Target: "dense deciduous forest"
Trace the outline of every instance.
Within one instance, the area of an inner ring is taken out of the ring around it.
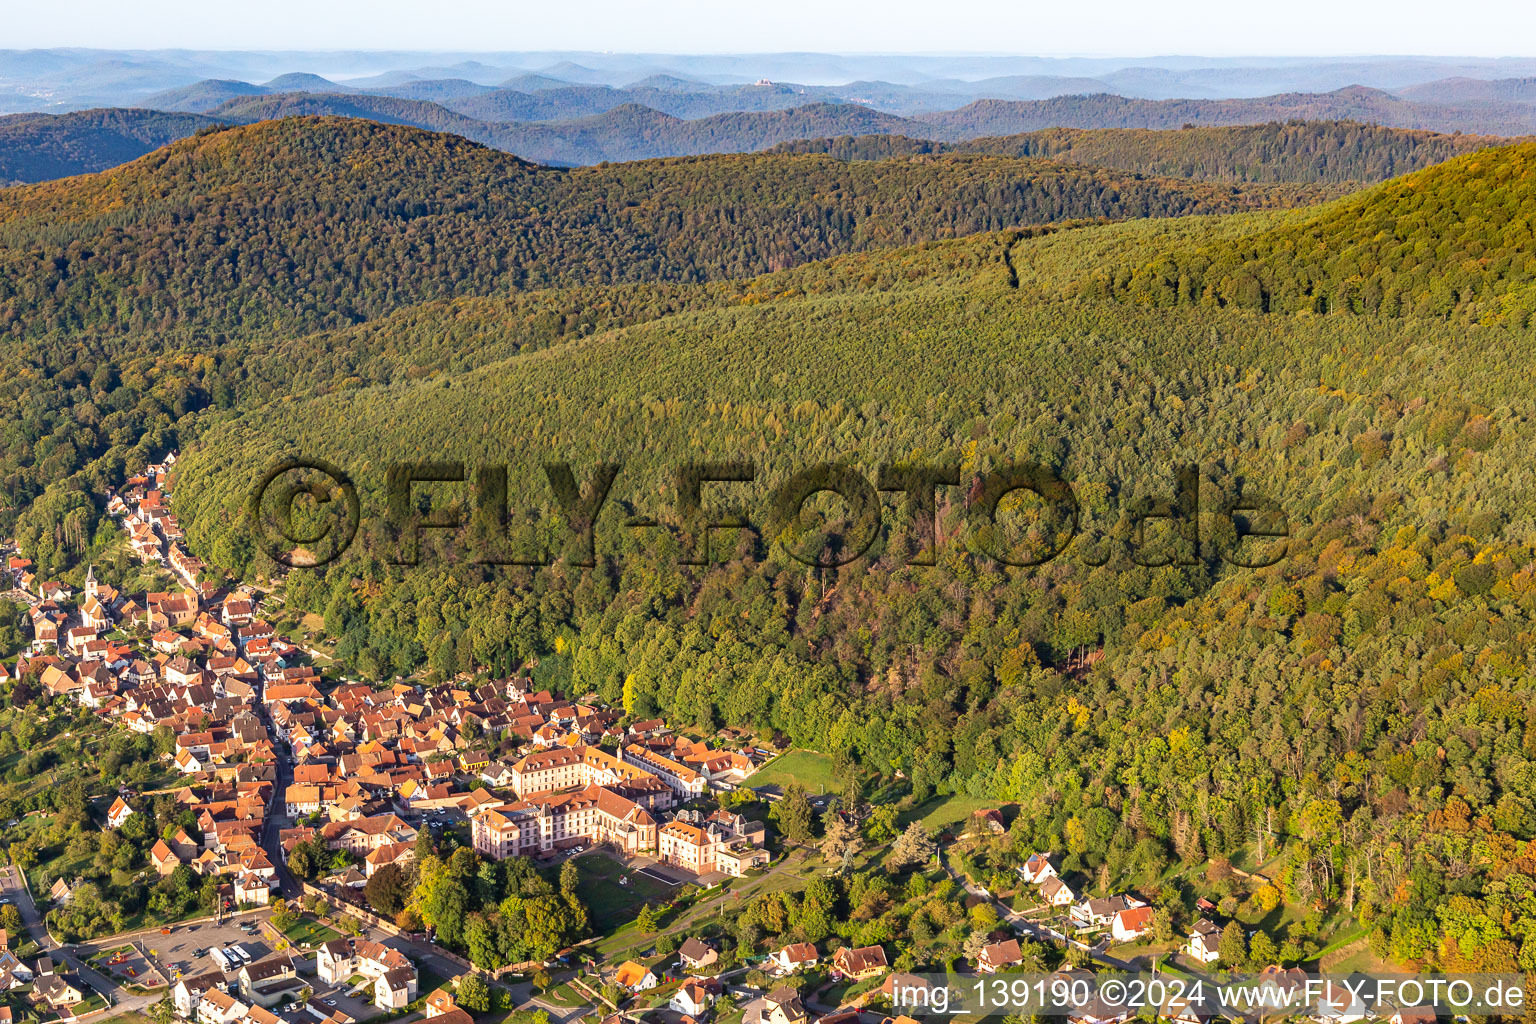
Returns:
[[[746,276],[845,251],[1066,218],[1168,216],[1294,205],[1320,195],[1318,186],[1222,186],[1005,157],[966,156],[872,166],[823,158],[739,156],[645,162],[565,171],[535,166],[457,138],[356,120],[289,120],[200,134],[109,174],[13,189],[0,202],[0,331],[23,337],[58,330],[123,333],[201,326],[273,334],[363,320],[419,300],[566,283],[709,279]]]
[[[1480,149],[1516,141],[1497,137],[1409,130],[1350,121],[1292,121],[1250,125],[1153,130],[1052,128],[1034,132],[949,143],[891,135],[843,136],[787,142],[773,148],[776,153],[825,153],[847,160],[869,160],[960,152],[1042,157],[1117,168],[1142,173],[1205,180],[1332,183],[1375,182],[1405,174]]]
[[[10,330],[7,492],[31,557],[67,575],[87,549],[113,542],[90,493],[165,444],[184,444],[175,497],[193,549],[222,569],[257,577],[272,570],[242,515],[251,482],[285,454],[331,459],[356,477],[366,518],[359,542],[331,567],[288,575],[287,601],[322,615],[345,666],[369,678],[507,668],[538,657],[540,683],[704,730],[727,725],[772,732],[924,794],[959,793],[1020,806],[1012,841],[1065,852],[1067,870],[1143,884],[1175,862],[1263,858],[1280,894],[1309,912],[1289,934],[1304,949],[1314,914],[1350,915],[1382,959],[1454,969],[1536,969],[1535,525],[1529,507],[1533,438],[1514,367],[1530,361],[1529,145],[1473,154],[1309,209],[1275,210],[1299,190],[1234,190],[1154,181],[1046,161],[924,155],[872,164],[784,154],[545,173],[462,142],[346,122],[305,121],[205,136],[110,176],[0,194]],[[419,567],[392,565],[396,540],[382,524],[385,469],[394,460],[508,464],[511,536],[560,548],[542,461],[567,460],[580,481],[601,461],[623,464],[596,524],[597,566],[490,567],[468,556],[499,522],[457,484],[422,489],[433,509],[457,502],[463,534],[427,533]],[[882,538],[843,568],[814,570],[785,555],[785,540],[841,556],[836,536],[815,545],[816,515],[775,530],[764,513],[773,487],[809,464],[845,462],[872,480],[880,463],[956,462],[961,483],[939,493],[936,565],[911,565],[920,538],[894,494],[882,504]],[[673,518],[677,466],[699,459],[753,461],[754,481],[712,486],[709,503],[742,507],[753,526],[717,534],[713,565],[681,566],[670,530],[632,527],[634,517]],[[985,555],[1001,543],[1036,551],[1061,539],[1062,521],[1027,500],[1005,502],[995,525],[972,514],[980,479],[1027,460],[1073,483],[1080,533],[1057,559],[1013,569]],[[1230,498],[1267,499],[1289,525],[1283,558],[1261,569],[1235,567]],[[288,259],[289,276],[219,275],[227,240]],[[1171,501],[1183,465],[1196,466],[1200,512]],[[1185,518],[1137,530],[1137,515],[1160,501]],[[1146,219],[1144,214],[1239,210],[1222,216]],[[308,226],[284,233],[268,207]]]
[[[1528,325],[1536,298],[1529,284],[1536,266],[1536,233],[1528,213],[1536,199],[1536,144],[1526,143],[1479,152],[1453,160],[1250,236],[1162,252],[1145,264],[1130,269],[1102,268],[1085,287],[1089,293],[1124,295],[1140,303],[1226,305],[1265,311],[1411,314],[1428,317],[1459,317]]]
[[[0,185],[37,181],[103,170],[136,159],[146,152],[192,134],[198,130],[216,123],[213,119],[197,115],[144,110],[100,109],[75,112],[63,116],[22,114],[0,117]]]

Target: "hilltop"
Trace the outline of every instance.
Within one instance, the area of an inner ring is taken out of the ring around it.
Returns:
[[[149,151],[218,123],[216,119],[190,114],[173,114],[152,110],[99,109],[58,115],[40,114],[19,114],[0,117],[0,184],[40,181],[103,170],[136,158]]]
[[[174,112],[206,113],[229,101],[252,96],[265,95],[273,91],[267,87],[237,80],[204,80],[191,85],[174,88],[150,95],[141,101],[141,106],[147,109]]]
[[[1220,127],[1185,127],[1181,129],[1053,129],[952,143],[894,135],[843,136],[782,142],[771,151],[782,153],[824,153],[845,160],[874,160],[946,153],[980,153],[1051,158],[1144,173],[1211,181],[1347,183],[1381,181],[1427,167],[1459,155],[1515,141],[1501,137],[1437,133],[1347,121],[1308,121]]]
[[[1536,143],[1522,143],[1466,155],[1283,221],[1280,225],[1213,244],[1172,247],[1135,269],[1105,267],[1094,275],[1087,289],[1152,305],[1189,303],[1277,312],[1336,312],[1496,319],[1509,316],[1524,324],[1536,309],[1536,231],[1527,212],[1536,207]]]
[[[1030,159],[962,155],[873,166],[818,156],[731,156],[646,162],[569,170],[542,168],[451,135],[346,118],[291,118],[201,134],[106,174],[0,191],[0,330],[29,335],[64,329],[118,333],[200,326],[265,333],[354,322],[424,299],[578,282],[696,281],[753,274],[847,251],[1067,219],[1166,216],[1288,206],[1318,198],[1320,191],[1292,186],[1224,187]],[[140,275],[154,266],[160,287],[143,289]],[[166,246],[180,254],[169,269],[158,261]]]

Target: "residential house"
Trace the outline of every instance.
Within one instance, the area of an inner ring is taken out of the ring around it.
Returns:
[[[721,990],[720,982],[713,978],[687,978],[668,1002],[669,1008],[676,1012],[698,1019],[706,1012]]]
[[[134,811],[120,795],[115,799],[108,812],[107,819],[108,825],[113,828],[121,828]]]
[[[1341,983],[1329,983],[1312,1008],[1312,1018],[1320,1024],[1356,1024],[1371,1015],[1360,995]]]
[[[765,1004],[761,1016],[761,1024],[806,1024],[808,1017],[797,990],[787,986],[770,991],[764,1000]]]
[[[403,1010],[415,997],[417,989],[417,973],[412,966],[389,969],[375,979],[373,1004],[385,1010]]]
[[[1007,829],[1002,811],[996,808],[977,810],[973,813],[966,826],[965,837],[992,835],[1000,835],[1006,833]]]
[[[376,847],[366,855],[364,868],[365,876],[370,877],[381,868],[391,864],[396,864],[404,868],[415,860],[415,849],[413,844],[395,843]]]
[[[418,830],[394,814],[386,814],[326,823],[319,834],[329,849],[345,849],[352,853],[362,855],[387,844],[414,844]]]
[[[424,1001],[423,1014],[426,1019],[431,1019],[447,1015],[458,1008],[453,995],[446,988],[440,988],[433,991]]]
[[[1154,921],[1154,909],[1148,905],[1123,909],[1115,913],[1111,923],[1111,935],[1116,942],[1127,942],[1136,940],[1146,934],[1152,929]]]
[[[1030,854],[1019,871],[1025,881],[1038,885],[1042,883],[1049,878],[1058,876],[1058,872],[1052,861],[1052,854],[1048,852],[1038,852]]]
[[[819,955],[813,943],[802,942],[790,944],[771,954],[766,965],[769,971],[782,976],[815,966],[819,959]]]
[[[268,1009],[289,999],[289,994],[303,987],[290,956],[284,953],[276,953],[256,962],[246,964],[239,969],[238,976],[241,990],[245,998],[256,1005]]]
[[[177,1014],[184,1019],[192,1020],[205,993],[224,984],[224,976],[218,972],[209,972],[202,974],[178,979],[172,993],[172,1002]]]
[[[714,965],[719,962],[719,952],[715,947],[697,937],[689,937],[679,949],[679,955],[682,965],[691,971]]]
[[[878,976],[888,971],[888,963],[882,945],[874,945],[865,947],[841,947],[835,953],[833,959],[833,968],[846,977],[858,980],[864,980]]]
[[[904,973],[892,973],[883,981],[879,991],[887,1000],[896,1005],[908,1005],[915,1004],[922,1000],[921,1005],[927,1005],[926,1000],[929,992],[933,986],[931,982],[916,974]]]
[[[1220,958],[1219,945],[1221,934],[1220,928],[1209,918],[1203,918],[1196,923],[1190,934],[1185,952],[1193,959],[1204,964],[1214,963]]]
[[[1143,906],[1142,901],[1124,894],[1118,894],[1109,897],[1101,898],[1089,898],[1073,906],[1069,916],[1072,923],[1081,928],[1094,927],[1102,927],[1110,924],[1115,915],[1122,910]]]
[[[1059,876],[1051,875],[1046,878],[1039,888],[1039,894],[1049,906],[1070,906],[1076,901],[1076,895],[1070,886],[1065,883]]]
[[[627,961],[620,965],[615,974],[614,982],[620,987],[632,993],[636,993],[654,988],[659,984],[658,979],[656,975],[643,965],[634,961]]]
[[[1019,943],[1015,938],[991,944],[984,947],[977,959],[974,969],[979,973],[992,973],[1023,962],[1023,956]]]
[[[56,973],[52,973],[39,978],[35,983],[31,995],[34,1005],[44,1004],[56,1010],[62,1007],[75,1005],[83,1001],[85,997],[83,990],[71,977]]]
[[[150,859],[157,873],[163,876],[170,874],[183,863],[176,853],[164,839],[157,839],[150,852]]]
[[[18,959],[14,952],[8,948],[0,949],[0,992],[21,986],[33,980],[34,976],[34,971]]]
[[[408,971],[412,977],[410,984],[413,1000],[415,984],[415,970],[409,959],[400,951],[369,940],[359,939],[339,939],[322,944],[317,951],[317,973],[320,979],[336,985],[355,974],[377,980],[394,971]],[[397,977],[390,985],[398,983]]]
[[[254,872],[246,871],[239,874],[234,883],[234,895],[238,906],[265,906],[269,904],[271,891],[269,880]]]
[[[214,987],[204,991],[196,1009],[196,1024],[234,1024],[244,1018],[250,1010],[249,1006],[220,988]]]
[[[1182,990],[1162,1007],[1160,1015],[1165,1024],[1210,1024],[1219,1019],[1214,1007],[1207,1005],[1207,1000],[1194,998],[1193,994]]]
[[[487,785],[497,788],[507,788],[512,786],[515,775],[512,766],[498,760],[492,762],[479,772],[480,777]]]

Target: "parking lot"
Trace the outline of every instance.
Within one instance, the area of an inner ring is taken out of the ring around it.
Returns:
[[[220,924],[208,923],[176,926],[169,934],[148,933],[141,938],[142,944],[156,963],[164,969],[173,984],[178,975],[188,977],[222,970],[210,950],[238,946],[250,953],[250,963],[262,959],[275,951],[275,943],[269,930],[260,926],[270,915],[264,912],[230,919]],[[356,998],[348,997],[345,987],[326,984],[315,976],[314,954],[295,951],[298,957],[297,967],[300,975],[313,990],[312,1002],[327,1009],[340,1009],[357,1021],[366,1020],[383,1012],[371,1004],[371,990]],[[97,948],[110,949],[123,944],[119,941],[79,947],[82,954]],[[238,973],[238,964],[228,976]]]
[[[140,943],[173,984],[177,976],[190,976],[220,969],[207,951],[201,957],[196,955],[198,950],[209,950],[214,947],[227,947],[239,944],[250,950],[254,961],[272,952],[272,943],[260,933],[259,920],[266,918],[264,914],[239,917],[227,920],[221,924],[207,923],[174,926],[169,934],[147,933],[139,938]],[[80,950],[114,948],[122,943],[109,943],[82,945]]]

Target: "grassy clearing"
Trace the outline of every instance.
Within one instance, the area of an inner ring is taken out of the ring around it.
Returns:
[[[957,794],[933,797],[899,815],[898,822],[902,827],[914,820],[919,820],[931,831],[962,823],[977,811],[998,806],[996,801]]]
[[[316,946],[342,937],[340,932],[306,914],[282,933],[294,946]]]
[[[832,791],[836,787],[832,772],[832,760],[829,755],[807,750],[793,750],[774,759],[750,777],[747,784],[755,788],[774,785],[780,789],[791,783],[797,783],[813,795]]]
[[[606,933],[632,920],[643,904],[665,905],[677,890],[643,874],[628,869],[604,855],[589,855],[575,859],[580,875],[578,893],[585,904],[591,909],[594,926],[601,932]],[[628,878],[627,884],[620,884],[620,878]]]

